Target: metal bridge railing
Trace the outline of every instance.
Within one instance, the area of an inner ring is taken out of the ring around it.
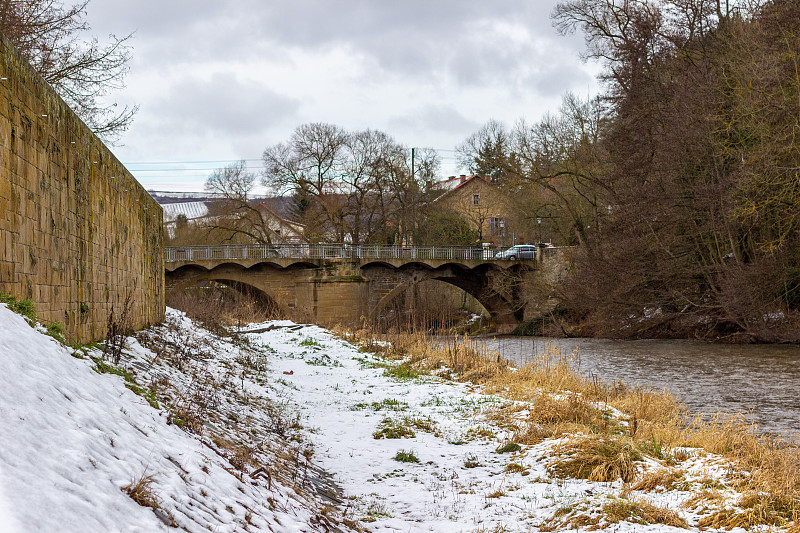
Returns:
[[[464,260],[493,260],[496,250],[491,248],[470,247],[433,246],[349,245],[345,244],[271,244],[267,245],[234,245],[165,247],[165,262],[212,260],[289,258],[294,259],[334,259],[341,258],[364,259],[423,259]]]

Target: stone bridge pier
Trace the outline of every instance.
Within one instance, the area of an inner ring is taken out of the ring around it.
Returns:
[[[358,326],[376,317],[393,299],[415,284],[428,280],[437,280],[459,287],[477,299],[491,315],[496,330],[501,333],[509,332],[523,320],[525,312],[523,286],[537,271],[536,262],[466,262],[389,260],[327,259],[311,259],[297,260],[277,258],[269,260],[197,261],[167,264],[166,291],[177,290],[213,280],[239,290],[255,289],[271,301],[278,309],[294,319],[328,325],[341,324],[349,326]]]

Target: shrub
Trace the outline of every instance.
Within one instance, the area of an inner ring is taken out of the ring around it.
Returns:
[[[103,347],[103,357],[109,356],[115,364],[119,364],[122,352],[126,348],[127,337],[131,334],[133,329],[131,325],[130,315],[133,301],[132,292],[128,292],[122,306],[121,310],[117,316],[113,305],[107,318],[107,332]]]

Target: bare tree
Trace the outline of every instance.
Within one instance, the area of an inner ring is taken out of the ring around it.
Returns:
[[[216,171],[206,180],[205,191],[218,195],[219,199],[214,202],[209,217],[204,224],[206,231],[217,235],[220,240],[227,241],[240,240],[263,244],[272,243],[278,235],[274,217],[270,211],[252,200],[251,194],[256,182],[255,174],[247,170],[245,161],[241,160]]]
[[[295,202],[295,216],[307,226],[307,239],[345,241],[348,237],[355,243],[373,240],[382,242],[410,236],[415,224],[415,218],[438,168],[438,158],[433,150],[419,150],[414,176],[411,172],[410,151],[383,132],[371,130],[349,133],[334,125],[314,123],[299,126],[288,141],[267,148],[263,155],[265,170],[263,183],[280,194],[292,194]]]
[[[264,169],[263,183],[279,194],[292,193],[295,198],[295,216],[300,219],[313,234],[306,234],[312,240],[317,240],[332,232],[340,239],[344,236],[341,221],[341,212],[345,209],[341,187],[342,155],[347,139],[347,133],[337,126],[323,123],[309,123],[297,127],[288,141],[266,148],[263,153]]]
[[[129,127],[138,107],[119,106],[115,103],[106,103],[106,97],[113,91],[123,87],[131,55],[129,43],[133,34],[119,37],[110,34],[108,43],[102,43],[95,37],[86,42],[82,36],[91,29],[85,19],[88,0],[84,0],[68,7],[57,0],[0,0],[0,30],[14,45],[20,53],[47,82],[52,85],[70,106],[94,132],[109,142],[117,140],[120,134]]]

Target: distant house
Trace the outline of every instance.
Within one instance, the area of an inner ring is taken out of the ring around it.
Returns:
[[[182,193],[150,191],[151,195],[160,203],[163,209],[163,219],[166,236],[171,239],[175,238],[182,224],[191,230],[205,226],[214,226],[221,216],[217,204],[224,199],[220,196],[209,193]],[[266,230],[269,234],[272,243],[297,243],[304,242],[305,227],[299,223],[289,221],[275,213],[267,204],[272,198],[258,197],[247,203],[262,213],[262,219],[266,221]],[[190,230],[189,240],[199,238],[202,234]],[[204,241],[196,244],[209,244]]]
[[[293,244],[305,242],[304,236],[305,230],[305,225],[297,222],[290,221],[278,215],[263,202],[256,204],[257,208],[266,214],[269,229],[273,234],[273,243],[282,243]]]
[[[433,202],[453,210],[461,215],[479,235],[481,243],[491,243],[497,246],[509,246],[516,243],[525,242],[528,236],[523,234],[516,220],[514,205],[510,197],[493,184],[487,176],[473,175],[452,176],[436,185],[443,193]]]

